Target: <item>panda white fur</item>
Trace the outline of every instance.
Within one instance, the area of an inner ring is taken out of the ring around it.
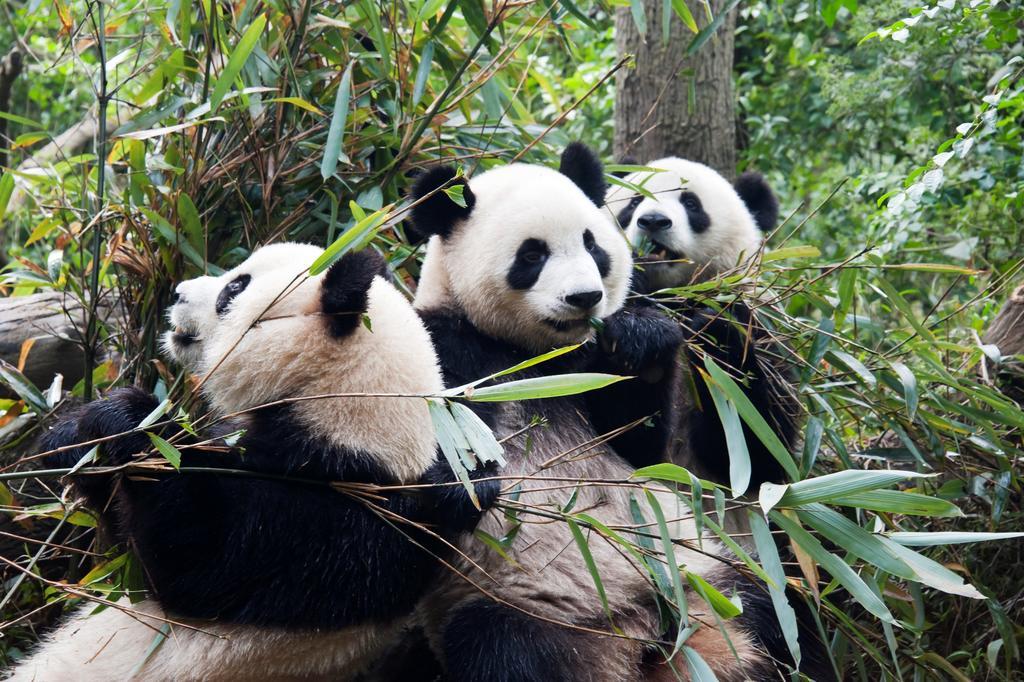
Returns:
[[[626,181],[647,191],[653,199],[618,184],[609,191],[605,205],[636,248],[650,243],[651,264],[645,265],[651,289],[658,289],[678,286],[696,278],[707,278],[747,263],[758,255],[766,233],[774,228],[778,215],[778,201],[759,173],[743,173],[733,186],[716,171],[706,165],[677,157],[668,157],[645,164],[652,171],[639,171],[626,176]]]
[[[165,349],[202,379],[202,394],[215,414],[227,418],[217,433],[245,430],[236,446],[211,449],[182,446],[182,466],[243,469],[258,475],[243,477],[207,473],[75,478],[75,486],[115,540],[131,546],[140,560],[152,596],[126,612],[113,607],[91,617],[83,607],[16,669],[13,680],[118,680],[351,679],[391,644],[439,567],[429,552],[441,552],[441,544],[398,518],[431,525],[449,537],[472,527],[479,515],[458,486],[437,487],[437,492],[386,492],[373,499],[350,496],[329,487],[328,481],[386,484],[451,481],[450,469],[440,460],[425,399],[414,397],[367,397],[301,398],[334,394],[434,394],[443,384],[429,335],[410,304],[385,278],[384,259],[370,250],[345,255],[322,275],[310,277],[305,272],[323,250],[309,245],[281,244],[260,248],[248,260],[220,277],[200,277],[178,285]],[[133,430],[157,405],[156,399],[137,389],[120,389],[68,418],[49,433],[41,446],[46,450]],[[123,464],[150,449],[146,436],[137,432],[103,445],[101,463]],[[50,466],[70,466],[86,452],[76,447],[51,458]],[[165,617],[173,621],[165,641],[147,658]],[[477,484],[482,503],[493,502],[497,484]]]
[[[760,173],[744,172],[733,185],[707,165],[672,156],[643,164],[659,171],[639,171],[626,176],[625,180],[650,192],[654,200],[619,185],[609,192],[605,208],[613,215],[636,249],[653,246],[647,256],[638,258],[640,269],[634,274],[633,289],[643,295],[714,277],[725,271],[746,265],[761,252],[765,234],[775,229],[778,218],[778,200]],[[661,297],[657,301],[677,314],[686,332],[685,356],[689,367],[703,368],[705,353],[720,365],[734,370],[756,408],[771,423],[782,442],[791,448],[798,440],[800,405],[794,389],[793,366],[783,345],[773,342],[753,318],[751,310],[738,299],[719,311],[690,301]],[[677,390],[680,402],[674,408],[676,423],[666,458],[716,482],[728,484],[729,464],[724,430],[704,381],[690,372],[692,378]],[[752,466],[750,490],[756,491],[763,481],[784,482],[784,471],[764,445],[744,426]],[[686,385],[696,388],[695,400],[690,399]],[[744,515],[738,528],[743,529]]]
[[[567,148],[559,170],[519,164],[496,168],[466,181],[450,166],[423,173],[413,188],[413,220],[419,232],[431,235],[415,302],[432,336],[447,384],[455,385],[481,378],[551,348],[592,339],[591,317],[604,317],[604,345],[590,345],[510,377],[516,379],[592,369],[606,360],[604,348],[635,366],[674,355],[678,325],[623,307],[630,281],[631,259],[627,243],[602,208],[605,187],[601,163],[581,144]],[[450,679],[472,682],[556,682],[687,678],[685,666],[677,656],[674,673],[650,643],[666,639],[653,592],[642,570],[626,552],[593,534],[588,544],[603,581],[613,622],[624,637],[607,636],[610,627],[590,574],[567,525],[522,513],[519,528],[503,513],[489,512],[477,527],[495,538],[510,537],[504,558],[476,539],[459,544],[468,559],[455,564],[465,578],[449,574],[424,600],[419,614],[429,640]],[[552,510],[561,509],[574,493],[571,481],[599,479],[622,481],[635,469],[603,443],[590,415],[598,393],[515,403],[472,405],[503,441],[508,462],[504,476],[522,477],[506,484],[522,502]],[[741,578],[718,559],[722,550],[717,542],[704,538],[703,552],[693,549],[697,533],[688,510],[666,489],[650,486],[673,525],[673,537],[691,542],[676,548],[676,559],[726,592],[742,592],[746,614],[723,624],[728,643],[704,604],[691,593],[690,616],[703,624],[688,641],[723,681],[775,676],[772,657],[787,658],[766,593]],[[615,528],[632,527],[631,491],[621,486],[578,486],[574,507]],[[465,207],[453,202],[443,189],[462,184]],[[636,497],[649,523],[655,517],[641,495]],[[546,425],[529,428],[536,416]]]

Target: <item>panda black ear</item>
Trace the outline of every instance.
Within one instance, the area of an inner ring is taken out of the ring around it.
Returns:
[[[442,165],[430,169],[420,174],[414,182],[410,197],[415,202],[419,202],[412,210],[412,220],[416,233],[423,237],[435,234],[446,237],[450,234],[456,222],[469,217],[475,205],[475,197],[470,189],[465,177],[458,177],[456,167],[449,165]],[[465,206],[460,206],[440,187],[449,188],[462,185],[462,196]]]
[[[579,142],[574,142],[567,146],[561,156],[559,172],[568,177],[578,186],[595,205],[602,207],[604,203],[607,186],[605,181],[603,165],[595,153],[585,145]]]
[[[778,221],[779,206],[777,198],[761,174],[756,172],[745,172],[735,181],[735,189],[751,213],[759,229],[766,233],[774,229]]]
[[[331,334],[338,337],[351,333],[361,322],[360,316],[367,311],[369,288],[375,276],[387,276],[385,261],[382,256],[370,248],[359,251],[347,253],[329,268],[321,283],[321,306]]]

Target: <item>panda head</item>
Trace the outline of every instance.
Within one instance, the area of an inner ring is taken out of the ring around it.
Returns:
[[[212,407],[223,412],[242,410],[282,398],[349,391],[370,392],[377,383],[383,393],[428,393],[441,388],[433,347],[413,308],[385,278],[386,270],[382,256],[369,249],[345,255],[324,272],[312,277],[307,271],[323,250],[308,244],[282,243],[261,247],[240,265],[218,277],[202,276],[180,283],[175,290],[175,301],[168,314],[173,330],[165,333],[164,346],[170,357],[203,378],[203,393]],[[408,363],[409,372],[377,371],[389,363]]]
[[[627,176],[627,181],[648,191],[654,198],[639,195],[619,185],[610,193],[606,205],[635,247],[649,242],[654,260],[687,262],[659,266],[661,286],[677,286],[694,277],[708,277],[745,263],[759,252],[766,233],[775,228],[778,216],[778,202],[763,177],[756,173],[743,173],[734,186],[709,166],[676,157],[669,157],[645,164],[660,172],[640,171]]]
[[[591,318],[605,318],[622,307],[628,288],[631,266],[630,247],[602,208],[606,188],[601,163],[587,147],[573,143],[563,153],[559,170],[535,165],[513,164],[488,171],[468,181],[449,166],[436,167],[419,177],[411,193],[413,223],[420,234],[431,234],[415,303],[419,309],[456,308],[483,333],[533,351],[584,341],[592,336]],[[444,190],[461,186],[462,206]]]

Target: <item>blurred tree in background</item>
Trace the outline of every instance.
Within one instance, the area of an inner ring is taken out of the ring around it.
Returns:
[[[781,199],[785,218],[759,271],[675,292],[717,306],[753,290],[765,323],[792,348],[809,423],[796,463],[809,484],[830,471],[891,469],[931,474],[894,490],[873,490],[778,506],[822,542],[791,541],[792,574],[821,613],[837,666],[847,679],[1021,679],[1018,649],[1024,620],[1021,540],[973,543],[966,532],[1021,531],[1020,462],[1024,413],[999,387],[1014,364],[982,336],[1024,268],[1021,230],[1024,172],[1021,136],[1024,8],[1007,2],[944,0],[936,2],[700,3],[618,0],[590,5],[569,0],[257,1],[253,2],[0,0],[0,134],[3,306],[44,299],[82,350],[73,362],[83,370],[55,380],[52,369],[24,378],[48,334],[19,317],[0,371],[9,396],[0,401],[0,442],[3,448],[1,654],[12,662],[73,599],[62,585],[113,598],[140,580],[125,554],[90,557],[31,540],[40,535],[67,547],[92,532],[93,518],[60,502],[58,476],[31,476],[32,442],[53,411],[115,385],[136,383],[188,406],[191,386],[157,351],[174,282],[236,265],[258,244],[285,239],[379,249],[404,286],[413,288],[422,250],[405,239],[403,196],[410,172],[440,157],[459,162],[469,174],[513,159],[552,165],[566,142],[581,138],[611,162],[618,151],[614,90],[652,65],[622,59],[659,50],[667,24],[673,52],[701,60],[727,44],[735,21],[732,83],[736,144],[719,157],[766,173]],[[837,561],[853,565],[856,580],[820,576],[812,566]],[[614,27],[645,35],[646,45],[617,50]],[[689,65],[664,77],[689,89],[672,102],[693,102]],[[853,528],[822,523],[820,501],[834,506]],[[692,152],[674,142],[639,157]],[[992,599],[966,599],[962,577]]]

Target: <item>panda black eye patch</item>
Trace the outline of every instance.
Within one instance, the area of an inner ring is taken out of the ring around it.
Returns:
[[[633,197],[623,209],[619,213],[616,218],[620,227],[624,229],[631,223],[634,213],[637,207],[641,202],[643,197],[639,195]]]
[[[536,283],[550,255],[550,251],[546,243],[542,240],[530,238],[523,241],[517,250],[514,261],[507,274],[506,279],[511,288],[519,290],[528,289]]]
[[[596,239],[588,228],[584,233],[583,237],[584,247],[594,260],[602,279],[606,277],[610,271],[610,259],[607,252],[597,244]]]
[[[710,227],[711,221],[709,216],[705,211],[699,198],[694,192],[684,191],[680,195],[679,200],[686,212],[691,231],[695,233],[701,233],[705,231]]]
[[[219,293],[215,306],[215,311],[218,316],[223,316],[226,312],[233,299],[246,289],[251,280],[251,275],[244,274],[237,277],[226,285]]]

